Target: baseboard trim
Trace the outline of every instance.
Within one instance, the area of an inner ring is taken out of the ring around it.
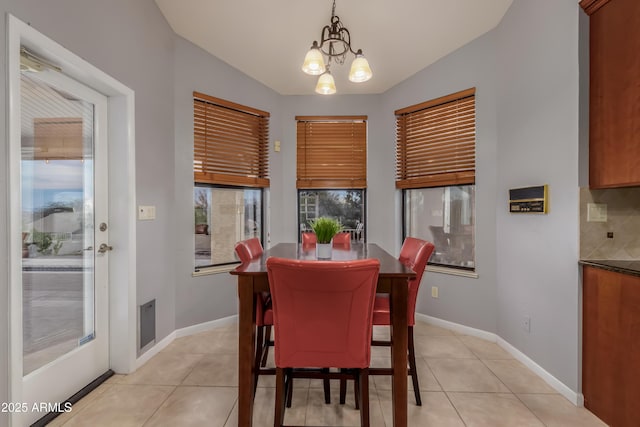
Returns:
[[[497,338],[496,334],[452,322],[438,318],[418,313],[415,313],[415,318],[421,320],[426,323],[452,330],[459,333],[476,337],[492,342],[496,342]]]
[[[238,322],[238,315],[233,315],[227,317],[206,322],[182,328],[175,330],[176,338],[192,335],[196,333],[208,331],[213,329],[233,323]]]
[[[572,390],[567,386],[547,371],[526,355],[506,341],[502,337],[497,337],[497,344],[511,354],[516,359],[522,363],[528,368],[539,376],[560,394],[562,395],[576,406],[582,407],[584,403],[583,395]]]
[[[233,323],[237,322],[238,316],[236,315],[235,315],[182,328],[175,330],[153,346],[137,358],[135,364],[135,370],[140,368],[154,356],[160,352],[170,344],[177,338],[183,337],[207,331]]]
[[[574,391],[552,375],[526,355],[496,334],[452,322],[423,314],[417,313],[414,316],[419,320],[432,325],[442,327],[463,334],[477,337],[497,344],[532,371],[542,378],[546,382],[560,394],[576,406],[581,407],[584,405],[584,398],[582,394]]]
[[[144,353],[137,358],[134,365],[135,367],[134,372],[141,367],[147,362],[170,344],[176,337],[176,332],[174,331],[150,348]]]

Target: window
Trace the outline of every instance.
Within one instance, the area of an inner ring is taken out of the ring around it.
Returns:
[[[435,249],[429,261],[430,264],[474,270],[475,260],[474,224],[473,217],[475,198],[475,185],[465,185],[455,186],[413,189],[404,190],[404,212],[405,236],[413,236],[425,239],[434,243]]]
[[[361,189],[357,190],[298,190],[299,222],[300,233],[310,231],[309,223],[314,219],[322,216],[326,216],[338,219],[343,226],[345,231],[350,233],[353,241],[365,241],[364,228],[364,220],[365,206],[364,199],[365,191]]]
[[[233,245],[238,241],[253,237],[263,238],[263,190],[269,186],[268,171],[268,143],[269,113],[194,92],[194,240],[195,268],[223,265],[236,262]]]
[[[250,238],[257,237],[262,240],[262,190],[247,188],[222,188],[197,184],[194,190],[195,222],[195,266],[200,267],[227,264],[237,262],[234,253],[234,247],[236,242]]]
[[[340,220],[346,230],[351,232],[353,240],[365,240],[365,191],[367,183],[366,122],[368,116],[297,116],[297,175],[299,232],[309,230],[309,221],[320,216],[328,216]]]
[[[396,187],[403,190],[403,226],[404,236],[412,236],[432,241],[436,248],[428,264],[475,271],[475,88],[464,91],[396,111],[397,151],[397,164]]]

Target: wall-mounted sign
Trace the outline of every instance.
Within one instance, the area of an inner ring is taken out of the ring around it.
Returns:
[[[510,198],[509,203],[509,211],[512,213],[548,213],[548,185],[539,186],[513,189],[508,190]]]

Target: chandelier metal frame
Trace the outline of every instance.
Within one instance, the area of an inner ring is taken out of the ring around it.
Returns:
[[[315,40],[311,48],[317,48],[325,55],[329,58],[328,62],[330,63],[332,59],[339,64],[343,64],[349,51],[355,55],[362,55],[362,51],[360,48],[355,52],[351,46],[350,32],[342,23],[339,17],[335,13],[336,4],[334,0],[332,8],[332,13],[329,25],[324,26],[321,33],[321,40],[319,44]],[[338,50],[334,46],[338,45],[342,49]]]
[[[342,23],[335,13],[336,1],[333,0],[332,13],[329,25],[324,26],[321,33],[320,44],[316,39],[306,55],[301,69],[308,75],[320,75],[316,88],[317,93],[328,95],[336,92],[335,83],[330,68],[332,60],[339,64],[344,64],[347,55],[350,51],[355,57],[352,63],[349,75],[349,80],[355,83],[365,82],[373,76],[368,61],[364,57],[360,48],[356,52],[351,46],[351,36],[349,31]],[[323,60],[326,55],[327,63]]]

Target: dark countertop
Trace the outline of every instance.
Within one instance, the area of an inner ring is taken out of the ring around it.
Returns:
[[[581,260],[578,262],[582,265],[586,265],[607,270],[636,276],[640,276],[640,260]]]

